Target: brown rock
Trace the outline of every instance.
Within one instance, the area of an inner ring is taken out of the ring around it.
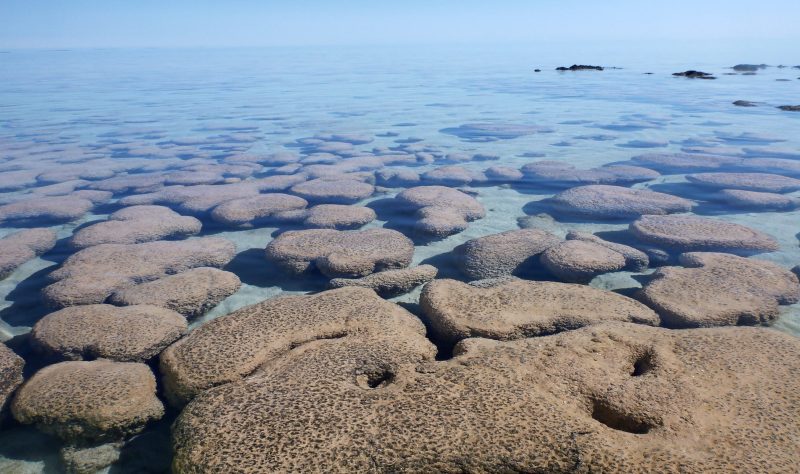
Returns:
[[[541,257],[541,262],[550,272],[563,281],[575,283],[584,283],[588,282],[598,275],[621,270],[626,267],[626,260],[623,255],[605,246],[590,241],[576,240],[568,240],[545,250]]]
[[[462,273],[472,280],[479,280],[515,274],[534,264],[532,260],[547,249],[559,243],[560,239],[549,232],[536,229],[519,229],[486,236],[470,240],[454,249],[456,265]]]
[[[165,239],[175,239],[184,238],[200,232],[202,225],[199,220],[193,217],[183,216],[166,207],[150,205],[127,207],[110,215],[109,220],[88,226],[77,231],[70,240],[70,245],[79,249],[102,244],[133,244]]]
[[[779,249],[777,241],[769,235],[742,225],[711,218],[692,216],[644,216],[630,225],[630,230],[635,237],[643,242],[680,251],[716,251],[734,253],[753,253],[774,251]]]
[[[693,203],[685,199],[667,194],[641,189],[632,189],[618,186],[596,185],[589,185],[569,189],[554,196],[551,200],[552,205],[557,211],[567,213],[599,218],[629,218],[649,214],[660,215],[679,212],[685,212],[691,210]]]
[[[53,230],[45,228],[40,228],[36,229],[29,229],[20,231],[7,235],[0,240],[0,280],[7,277],[22,264],[52,249],[56,243],[56,234]]]
[[[4,344],[0,341],[0,421],[7,402],[16,389],[23,381],[23,368],[25,363],[23,359],[16,354]]]
[[[369,288],[373,290],[380,296],[385,298],[392,297],[406,293],[417,287],[434,279],[438,272],[437,268],[430,265],[420,265],[415,267],[402,269],[381,271],[358,279],[337,278],[330,280],[328,284],[330,288],[340,288],[348,286],[355,286]]]

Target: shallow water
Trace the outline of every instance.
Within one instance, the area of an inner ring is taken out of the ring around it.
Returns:
[[[537,54],[527,50],[451,48],[426,50],[320,50],[316,49],[17,51],[0,54],[0,155],[19,145],[55,153],[81,146],[107,153],[118,143],[153,146],[173,140],[185,143],[180,152],[215,159],[233,153],[269,153],[321,132],[354,132],[375,136],[374,142],[356,147],[365,151],[414,141],[443,153],[462,152],[500,155],[500,160],[463,163],[479,171],[498,164],[516,167],[538,159],[560,160],[588,169],[648,152],[677,152],[686,147],[704,146],[735,154],[746,148],[751,156],[785,155],[800,161],[800,113],[779,111],[776,105],[797,104],[800,91],[800,69],[771,67],[752,75],[726,75],[733,64],[713,57],[691,64],[667,57],[644,60],[601,54],[591,61],[621,69],[558,73],[553,68],[575,62],[554,53]],[[246,305],[283,294],[320,290],[319,281],[286,281],[269,273],[261,252],[279,228],[262,227],[248,230],[207,229],[201,234],[225,237],[235,242],[239,255],[230,269],[242,278],[242,288],[196,322],[195,326]],[[476,237],[519,228],[518,220],[536,212],[530,203],[552,196],[559,189],[480,185],[473,188],[488,215],[470,224],[464,232],[416,247],[413,263],[435,262],[445,277],[452,273],[445,257],[455,246]],[[49,273],[69,254],[62,241],[55,250],[24,264],[0,284],[0,338],[25,354],[23,336],[46,311],[37,297]],[[756,256],[789,267],[800,264],[800,212],[752,212],[716,206],[695,211],[762,230],[778,238],[780,251]],[[57,444],[29,428],[11,427],[0,434],[6,440],[31,437],[42,449],[19,449],[0,441],[0,472],[57,472]],[[459,133],[458,126],[478,122],[544,127],[549,131],[485,142]],[[626,229],[628,221],[578,222],[557,216],[531,218],[531,224],[562,236],[572,229],[600,232]],[[800,305],[785,306],[775,328],[800,336]],[[620,290],[639,285],[628,273],[597,277],[591,285]],[[68,238],[77,225],[107,217],[107,208],[73,223],[56,226],[60,240]],[[670,175],[633,186],[664,190],[685,181],[681,175]],[[696,68],[718,75],[714,81],[675,78],[670,73]],[[143,472],[134,456],[126,456],[111,472]],[[143,442],[135,448],[163,459],[166,455],[161,442]],[[147,436],[162,441],[169,424],[161,421]],[[360,204],[391,197],[403,189],[388,189]],[[393,299],[414,306],[420,290]],[[732,105],[735,100],[751,100],[760,106],[744,108]],[[6,202],[23,191],[0,193],[0,202]],[[380,217],[366,227],[381,227],[387,222]],[[0,237],[18,229],[0,228]],[[420,173],[438,164],[413,168]],[[756,134],[744,140],[740,133]]]

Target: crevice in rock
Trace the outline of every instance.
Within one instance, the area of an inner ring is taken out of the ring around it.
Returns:
[[[653,427],[649,423],[637,419],[631,415],[623,412],[602,400],[594,400],[592,408],[592,418],[612,429],[634,434],[647,434]]]

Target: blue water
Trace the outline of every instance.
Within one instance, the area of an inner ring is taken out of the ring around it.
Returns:
[[[676,152],[691,146],[760,150],[764,157],[778,152],[800,158],[800,113],[778,111],[777,105],[800,105],[800,69],[771,67],[752,75],[725,75],[736,62],[800,65],[800,57],[781,56],[774,50],[760,57],[738,57],[736,49],[718,55],[705,51],[691,59],[664,48],[639,55],[596,46],[568,55],[555,48],[483,47],[392,49],[343,48],[332,50],[306,48],[262,49],[16,51],[0,53],[0,157],[22,144],[50,153],[71,153],[79,149],[110,153],[116,142],[151,148],[172,140],[201,143],[182,147],[182,152],[213,159],[232,152],[263,153],[285,150],[284,145],[321,132],[357,132],[375,136],[375,141],[359,149],[397,146],[410,137],[442,153],[463,152],[501,155],[499,161],[464,164],[478,170],[499,164],[517,167],[536,159],[523,154],[538,154],[585,168],[628,159],[643,152]],[[417,248],[414,263],[430,260],[471,238],[516,228],[529,202],[551,196],[554,190],[523,192],[507,187],[478,187],[478,198],[488,210],[487,218],[472,223],[465,232]],[[0,341],[25,334],[41,312],[36,295],[45,274],[66,256],[55,253],[28,262],[0,285]],[[58,472],[57,443],[28,427],[0,431],[0,472]],[[797,233],[800,229],[800,212],[748,212],[732,209],[714,216],[754,227],[778,238],[780,251],[757,256],[790,267],[800,263]],[[553,131],[487,142],[469,140],[442,131],[477,122],[547,127]],[[168,458],[167,419],[149,431],[115,468],[119,472],[136,472],[145,457]],[[304,292],[314,288],[285,289],[245,281],[242,289],[195,324],[287,291]],[[214,232],[235,241],[239,251],[264,248],[275,228],[258,229]],[[573,227],[593,231],[624,229],[628,224],[603,222],[565,223],[554,220],[541,225],[561,235]],[[776,327],[800,335],[800,307],[789,306]],[[600,72],[555,72],[555,67],[578,62],[618,67]],[[619,274],[591,282],[596,286],[615,289],[636,284],[629,275]],[[671,73],[693,68],[716,74],[714,81],[676,78]],[[106,216],[90,213],[77,222],[55,226],[64,239],[77,225]],[[774,142],[734,140],[741,132],[772,137]],[[681,176],[664,176],[638,187],[683,181]],[[731,105],[737,99],[760,103],[758,107],[744,108]],[[0,203],[12,199],[15,193],[0,193]],[[414,302],[415,292],[396,300]],[[29,440],[38,447],[22,446],[18,439]],[[0,227],[0,236],[17,230]],[[641,149],[642,142],[658,146]]]

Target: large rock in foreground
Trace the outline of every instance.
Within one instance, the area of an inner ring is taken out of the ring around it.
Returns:
[[[238,290],[241,285],[240,279],[233,273],[209,267],[199,267],[175,275],[171,275],[149,282],[118,290],[111,295],[109,302],[118,305],[154,305],[177,312],[190,319],[202,315]]]
[[[597,218],[633,218],[648,214],[659,215],[690,211],[693,205],[691,201],[667,194],[641,189],[632,189],[618,186],[600,185],[589,185],[569,189],[554,196],[550,201],[554,208],[559,212]]]
[[[347,337],[309,343],[276,356],[270,364],[248,378],[207,391],[186,407],[174,425],[174,472],[230,472],[245,469],[254,472],[303,472],[317,470],[329,472],[571,472],[577,468],[586,472],[706,472],[710,471],[793,472],[800,461],[795,442],[800,434],[796,408],[800,403],[800,339],[768,329],[730,328],[675,331],[632,324],[604,324],[547,337],[505,342],[471,338],[458,345],[455,359],[433,363],[424,358],[422,333],[410,332],[395,335],[391,351],[368,341],[357,345]]]
[[[414,250],[413,243],[401,233],[390,229],[376,228],[362,231],[340,231],[329,229],[314,229],[285,232],[269,243],[266,248],[266,256],[269,261],[294,274],[300,274],[317,269],[323,274],[331,278],[341,277],[348,278],[362,277],[378,271],[393,269],[404,268],[410,264]]]
[[[49,277],[57,281],[43,289],[43,296],[46,303],[55,307],[102,303],[116,290],[131,287],[138,283],[149,281],[197,267],[222,267],[232,259],[235,253],[235,244],[225,239],[208,237],[184,241],[161,241],[138,244],[104,244],[82,250],[69,257],[60,268],[51,273]]]
[[[645,243],[680,251],[714,251],[744,254],[775,251],[779,249],[777,241],[770,235],[742,225],[716,219],[694,216],[644,216],[630,225],[630,231],[639,240]]]
[[[537,256],[549,248],[559,243],[560,239],[551,233],[536,229],[519,229],[486,236],[470,240],[454,249],[456,265],[463,274],[473,280],[479,280],[511,275],[533,267],[537,261]]]
[[[69,443],[79,444],[85,442],[114,441],[139,433],[147,422],[161,418],[163,414],[163,406],[156,396],[156,379],[146,364],[116,362],[98,360],[89,362],[64,362],[48,366],[40,370],[20,388],[12,404],[12,411],[16,420],[24,424],[36,424],[40,430],[57,436]]]
[[[7,402],[14,391],[23,381],[23,374],[24,360],[16,354],[4,344],[0,341],[0,422],[2,422],[3,412]]]
[[[478,287],[453,280],[441,279],[425,285],[420,298],[420,305],[430,321],[432,329],[437,337],[452,343],[470,337],[482,337],[505,340],[546,335],[609,321],[632,322],[643,324],[658,325],[658,316],[651,310],[637,301],[615,293],[586,286],[553,282],[529,281],[515,279],[486,287]]]
[[[636,297],[661,314],[663,325],[676,328],[766,324],[778,318],[780,304],[792,304],[800,301],[800,285],[796,276],[789,270],[770,262],[718,253],[698,253],[686,253],[680,256],[680,263],[686,267],[663,267],[657,270],[638,293]]]
[[[354,361],[360,356],[361,348],[369,347],[390,358],[399,353],[396,363],[433,359],[435,349],[424,337],[425,328],[418,319],[400,307],[378,297],[372,290],[356,287],[348,287],[306,296],[289,296],[272,299],[243,308],[205,324],[171,346],[161,354],[161,365],[167,397],[174,403],[180,405],[190,400],[203,391],[219,385],[242,380],[259,369],[292,354],[298,354],[331,344],[348,346]],[[375,370],[383,370],[365,360],[363,365],[354,368],[357,378],[362,374],[367,377]],[[410,341],[403,334],[416,335]]]
[[[53,230],[45,228],[29,229],[16,232],[0,239],[0,280],[7,277],[22,264],[52,249],[56,243],[56,234]]]
[[[187,328],[186,319],[174,311],[153,306],[143,305],[120,307],[102,304],[69,307],[47,315],[36,323],[31,333],[31,342],[34,347],[47,354],[70,360],[76,360],[100,358],[121,361],[147,361],[158,354],[171,343],[183,335]]]

